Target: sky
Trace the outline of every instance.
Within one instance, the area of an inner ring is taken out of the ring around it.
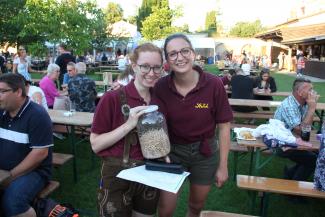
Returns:
[[[200,29],[204,29],[205,19],[206,13],[209,11],[218,9],[221,13],[219,20],[226,29],[241,21],[253,21],[257,19],[261,20],[263,26],[272,26],[286,21],[290,14],[290,10],[296,6],[300,0],[247,0],[244,1],[234,0],[169,0],[171,8],[181,5],[183,9],[183,17],[178,19],[174,24],[180,26],[184,24],[188,24],[191,32]],[[142,0],[97,0],[98,6],[103,7],[107,6],[108,2],[114,2],[120,4],[124,11],[124,16],[126,17],[135,15],[137,13],[137,9],[141,6]]]

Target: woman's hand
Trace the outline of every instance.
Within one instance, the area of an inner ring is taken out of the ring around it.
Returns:
[[[135,127],[136,127],[139,117],[145,113],[145,111],[143,111],[149,107],[147,106],[139,106],[137,107],[131,108],[129,114],[128,121],[127,119],[126,124],[130,127],[128,128],[133,129]]]

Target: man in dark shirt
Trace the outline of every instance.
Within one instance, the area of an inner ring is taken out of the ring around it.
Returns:
[[[63,78],[65,73],[67,73],[67,64],[70,62],[76,62],[75,59],[67,49],[65,44],[60,44],[58,47],[58,51],[60,54],[57,58],[55,62],[60,68],[60,73],[59,80],[61,86],[63,83]]]
[[[86,64],[82,62],[80,62],[75,65],[76,70],[72,71],[68,71],[70,78],[70,80],[68,84],[68,92],[71,103],[73,103],[75,107],[76,111],[87,112],[94,112],[95,110],[95,102],[97,94],[96,90],[96,86],[94,81],[86,76],[85,74],[86,70]]]
[[[0,77],[0,169],[8,171],[11,176],[0,185],[0,198],[1,204],[0,211],[0,215],[9,216],[17,216],[36,217],[35,211],[31,205],[36,196],[44,187],[48,182],[51,176],[52,160],[52,153],[51,146],[53,146],[52,129],[52,123],[48,114],[44,108],[31,101],[27,96],[23,77],[18,74],[5,74]]]
[[[232,77],[231,81],[232,93],[231,98],[238,99],[254,99],[253,88],[254,90],[254,83],[253,79],[248,76],[244,74],[243,70],[241,68],[237,68],[236,71],[236,75]],[[233,111],[244,112],[252,112],[257,110],[257,108],[256,107],[242,106],[232,106]]]
[[[6,73],[6,68],[5,64],[6,60],[5,62],[5,57],[0,54],[0,72],[2,73]]]

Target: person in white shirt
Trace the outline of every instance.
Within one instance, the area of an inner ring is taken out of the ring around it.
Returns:
[[[48,108],[46,98],[44,93],[41,88],[37,87],[38,86],[31,85],[31,82],[25,79],[25,86],[28,97],[34,102],[42,106],[47,110],[48,110]]]
[[[30,81],[31,79],[30,71],[31,72],[45,73],[42,71],[38,71],[31,68],[31,64],[29,58],[28,60],[26,50],[24,47],[20,46],[18,50],[18,54],[15,58],[13,62],[13,73],[18,73],[22,75],[25,79]]]
[[[250,75],[250,73],[251,67],[249,62],[246,58],[244,59],[243,59],[241,67],[242,71],[243,69],[244,75],[248,76],[246,75]]]

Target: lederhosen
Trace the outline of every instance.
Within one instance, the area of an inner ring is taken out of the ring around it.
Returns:
[[[125,135],[124,144],[123,158],[115,157],[102,157],[102,164],[100,188],[98,194],[98,202],[99,216],[122,217],[131,216],[132,209],[144,214],[151,215],[155,214],[159,196],[159,190],[142,184],[121,179],[116,177],[116,176],[121,170],[145,164],[144,162],[139,160],[130,159],[129,156],[131,145],[137,144],[137,133],[135,129]],[[119,96],[121,105],[121,109],[124,117],[125,122],[128,118],[130,107],[128,105],[124,86],[119,90]]]

